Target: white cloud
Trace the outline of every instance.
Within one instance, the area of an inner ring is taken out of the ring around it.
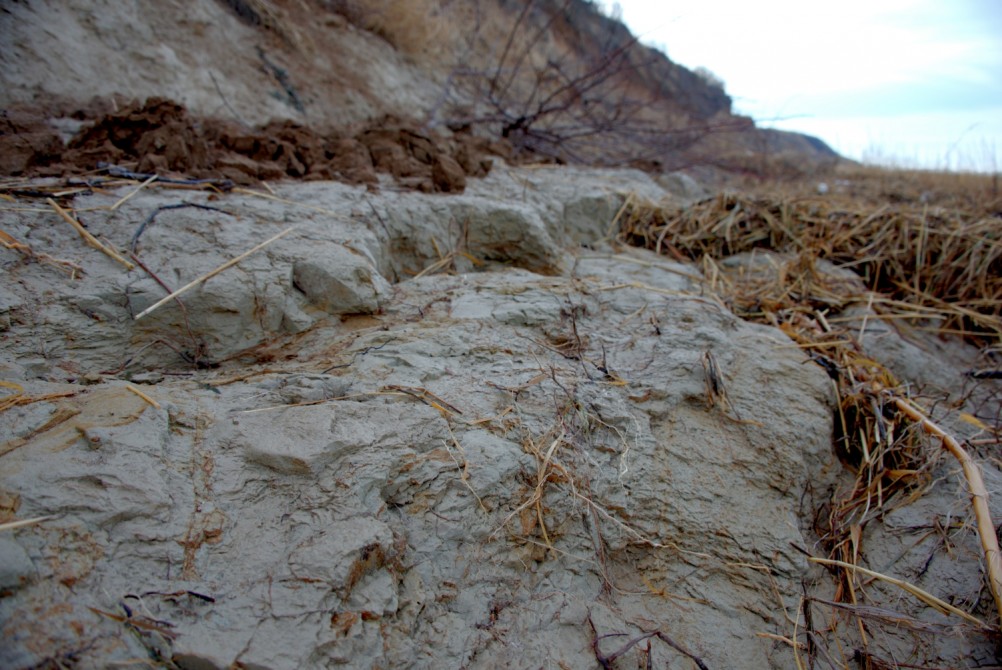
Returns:
[[[838,3],[795,0],[763,0],[753,3],[730,0],[676,0],[659,4],[646,0],[620,0],[624,19],[645,42],[663,47],[671,59],[688,67],[704,66],[722,79],[738,110],[758,118],[794,117],[783,125],[795,129],[822,128],[824,123],[840,123],[846,128],[862,119],[880,119],[879,125],[896,115],[909,115],[911,120],[901,125],[921,137],[939,133],[943,128],[923,129],[914,120],[932,113],[939,125],[953,119],[946,131],[960,136],[973,118],[985,128],[994,128],[987,110],[977,117],[976,109],[1002,108],[1002,42],[997,33],[1002,24],[1002,4],[994,0],[842,0]],[[956,109],[969,106],[974,116]],[[1002,131],[995,140],[1002,147]]]

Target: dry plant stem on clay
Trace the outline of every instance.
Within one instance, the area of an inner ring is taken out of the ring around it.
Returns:
[[[701,670],[708,670],[708,666],[703,662],[701,658],[690,652],[662,631],[658,630],[647,632],[633,638],[617,650],[608,655],[603,654],[600,649],[600,642],[605,639],[616,637],[626,637],[626,634],[616,633],[599,635],[589,613],[587,620],[592,630],[593,638],[592,646],[597,660],[603,669],[610,670],[615,667],[615,661],[635,646],[641,642],[647,641],[646,651],[648,668],[652,667],[652,653],[650,641],[652,638],[660,640],[691,660]]]
[[[188,316],[187,309],[179,297],[175,296],[175,300],[180,310],[186,331],[192,348],[192,356],[194,364],[198,367],[200,355],[203,351],[204,347],[197,337],[193,334]],[[130,252],[130,256],[135,263],[143,270],[169,294],[173,293],[172,289],[137,256],[135,252]]]
[[[134,265],[108,246],[104,245],[98,240],[64,209],[51,198],[46,198],[46,202],[68,223],[72,226],[89,245],[101,251],[124,266],[129,270],[133,269]]]
[[[139,320],[164,304],[235,265],[249,256],[289,233],[293,231],[296,227],[290,227],[256,246],[244,253],[226,262],[212,271],[206,273],[158,301],[146,309],[135,316],[135,320]]]
[[[57,259],[47,254],[37,252],[28,245],[20,242],[16,239],[4,231],[0,229],[0,244],[6,248],[17,251],[29,259],[36,259],[41,262],[55,266],[67,271],[71,278],[75,279],[83,275],[83,268],[79,265],[66,260]]]
[[[559,435],[551,442],[544,454],[540,448],[542,444],[542,440],[538,443],[530,437],[526,438],[529,449],[537,459],[537,469],[535,486],[531,497],[506,516],[499,528],[492,533],[492,537],[498,534],[510,521],[524,510],[531,508],[535,511],[535,521],[540,527],[540,531],[546,546],[555,558],[558,554],[551,542],[546,528],[542,501],[547,482],[552,472],[551,468],[555,466],[562,471],[562,467],[552,463],[553,454],[565,438],[565,434],[562,430]]]
[[[77,394],[79,391],[69,391],[46,394],[35,396],[25,395],[23,387],[15,382],[4,381],[0,381],[0,388],[6,388],[11,389],[11,393],[0,397],[0,413],[12,407],[26,405],[38,402],[44,402],[59,398],[71,397]]]
[[[917,597],[929,606],[945,614],[950,614],[960,617],[981,628],[991,628],[982,621],[923,590],[909,583],[847,562],[811,557],[811,561],[820,564],[834,566],[860,573],[886,582],[897,586]]]
[[[1002,618],[1002,556],[988,504],[988,494],[980,469],[963,447],[951,436],[929,419],[907,399],[895,398],[895,404],[902,412],[921,425],[926,432],[942,440],[944,447],[960,462],[969,487],[980,539],[985,555],[988,582],[1001,620]]]

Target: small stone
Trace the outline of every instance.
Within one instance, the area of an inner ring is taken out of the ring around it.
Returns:
[[[314,251],[293,264],[292,278],[293,284],[314,305],[331,314],[348,314],[371,313],[378,311],[382,297],[388,290],[388,285],[364,257],[338,245],[330,245]]]

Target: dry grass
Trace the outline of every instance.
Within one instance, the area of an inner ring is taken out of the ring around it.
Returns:
[[[334,0],[330,5],[332,9],[347,18],[353,25],[381,36],[402,53],[412,58],[429,59],[440,57],[451,47],[451,41],[456,37],[458,30],[443,9],[441,0]],[[450,10],[455,13],[456,8]]]
[[[805,164],[801,156],[798,163],[788,165],[784,155],[781,160],[753,155],[744,157],[749,164],[724,180],[736,190],[767,193],[778,198],[791,197],[811,197],[819,195],[819,185],[824,184],[828,199],[839,200],[851,206],[879,207],[885,205],[895,205],[940,207],[968,212],[997,213],[1002,209],[1002,175],[958,172],[938,172],[926,170],[903,170],[857,164],[842,160],[834,163]],[[727,146],[720,146],[717,153],[726,154]],[[753,160],[760,160],[757,168]],[[761,167],[762,159],[768,163]]]
[[[857,202],[862,202],[871,205],[879,205],[884,203],[922,205],[989,214],[1002,211],[1002,186],[999,175],[956,172],[939,172],[920,170],[898,170],[869,166],[845,165],[832,172],[829,185],[835,193],[841,193]],[[815,189],[817,182],[806,185]]]
[[[828,373],[837,392],[836,451],[855,476],[852,486],[835,494],[817,513],[814,527],[829,558],[839,561],[836,600],[862,612],[856,568],[862,554],[863,528],[886,512],[894,495],[905,490],[918,497],[931,483],[933,469],[944,452],[927,441],[915,416],[906,389],[882,364],[867,357],[861,343],[868,321],[879,319],[959,336],[987,349],[1002,343],[1002,204],[992,177],[924,174],[858,169],[832,179],[836,190],[820,197],[816,182],[775,185],[752,195],[723,195],[681,208],[631,201],[619,217],[621,238],[628,243],[702,265],[705,286],[739,316],[779,327]],[[981,519],[986,510],[984,484],[967,477],[990,572],[987,582],[1000,609],[997,546],[991,521]],[[866,642],[862,615],[858,617],[860,639]],[[999,425],[987,429],[998,436]]]
[[[797,254],[800,272],[786,276],[791,280],[811,280],[818,274],[812,269],[819,258],[856,272],[866,290],[880,294],[876,309],[943,318],[942,330],[954,330],[967,337],[996,341],[1002,333],[1002,231],[998,217],[981,211],[965,211],[911,204],[885,205],[876,208],[849,204],[842,199],[753,196],[725,194],[680,210],[666,209],[651,203],[634,203],[622,221],[622,236],[628,242],[679,258],[716,260],[758,249]],[[811,295],[797,289],[775,304],[758,304],[758,299],[735,305],[744,316],[755,316],[814,299],[815,307],[836,301],[838,307],[861,298],[862,290],[848,286],[832,295]]]

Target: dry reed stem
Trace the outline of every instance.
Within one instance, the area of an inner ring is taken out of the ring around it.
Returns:
[[[538,521],[544,540],[555,558],[557,554],[547,532],[542,504],[543,492],[550,473],[551,461],[558,446],[563,442],[565,436],[563,430],[550,445],[541,460],[537,444],[530,442],[538,462],[537,473],[537,479],[533,497]]]
[[[112,249],[99,241],[54,200],[50,197],[45,200],[66,222],[70,224],[87,243],[123,265],[126,269],[131,271],[135,266]]]
[[[6,410],[8,408],[19,404],[19,399],[24,398],[24,388],[15,382],[0,381],[0,387],[12,389],[12,393],[9,394],[0,398],[0,411]]]
[[[908,582],[864,568],[849,562],[815,557],[808,557],[811,562],[838,567],[867,575],[899,587],[915,596],[931,607],[944,614],[952,614],[968,621],[983,629],[991,629],[992,627],[966,612],[942,600],[922,589]]]
[[[120,199],[109,208],[109,211],[114,211],[150,184],[158,179],[158,175],[154,174],[141,183],[138,187],[131,191]]]
[[[126,384],[125,386],[127,390],[128,390],[141,398],[156,409],[162,409],[159,403],[148,395],[131,384]]]
[[[444,444],[460,473],[460,479],[477,501],[479,506],[485,514],[489,514],[489,511],[483,502],[481,498],[473,488],[469,481],[469,465],[465,457],[465,453],[460,443],[454,433],[451,426],[447,424],[447,428],[451,439],[458,453],[463,457],[461,462],[452,451],[447,440]]]
[[[30,431],[24,436],[10,440],[7,442],[0,444],[0,458],[28,444],[37,436],[48,431],[57,426],[80,414],[81,410],[75,408],[61,407],[55,410],[50,416],[46,422]]]
[[[134,317],[137,321],[173,299],[233,266],[246,258],[293,231],[297,227],[293,226],[277,234],[242,254],[224,263],[210,272],[206,273],[171,293],[155,303]]]
[[[52,515],[44,516],[8,522],[0,524],[0,531],[11,530],[39,523],[56,517]]]
[[[455,259],[455,254],[450,253],[429,265],[412,277],[415,279],[420,279],[427,275],[435,273],[447,267],[453,263]]]
[[[979,535],[985,555],[988,582],[1001,621],[1002,619],[1002,559],[994,524],[992,520],[988,503],[988,494],[980,469],[967,452],[954,438],[927,417],[908,400],[900,397],[894,400],[896,406],[910,418],[920,424],[926,432],[940,439],[947,450],[960,462],[969,487]]]
[[[24,395],[22,387],[12,382],[0,382],[0,387],[12,388],[15,392],[6,396],[0,397],[0,413],[14,406],[19,406],[52,400],[61,398],[70,397],[77,395],[78,391],[70,391],[39,395],[40,396],[28,396]]]
[[[408,387],[397,385],[388,385],[381,388],[380,391],[390,391],[409,396],[417,399],[440,412],[444,418],[448,418],[450,414],[463,414],[460,410],[435,394],[422,387]]]
[[[792,646],[793,650],[794,658],[797,670],[806,670],[806,669],[800,657],[800,647],[795,642]],[[798,636],[798,631],[800,620],[799,613],[798,616],[794,623],[793,636],[794,641]],[[802,609],[798,606],[798,612]]]
[[[807,646],[806,643],[798,642],[790,638],[777,634],[760,632],[756,632],[755,636],[760,638],[767,639],[786,644],[792,648],[795,647],[802,650],[806,650]]]
[[[951,624],[926,622],[895,611],[873,606],[855,605],[816,598],[810,598],[813,602],[852,614],[859,620],[867,619],[881,622],[899,629],[907,629],[917,632],[931,633],[941,635],[966,636],[973,632],[992,635],[995,631],[990,627],[974,627],[963,624]]]

